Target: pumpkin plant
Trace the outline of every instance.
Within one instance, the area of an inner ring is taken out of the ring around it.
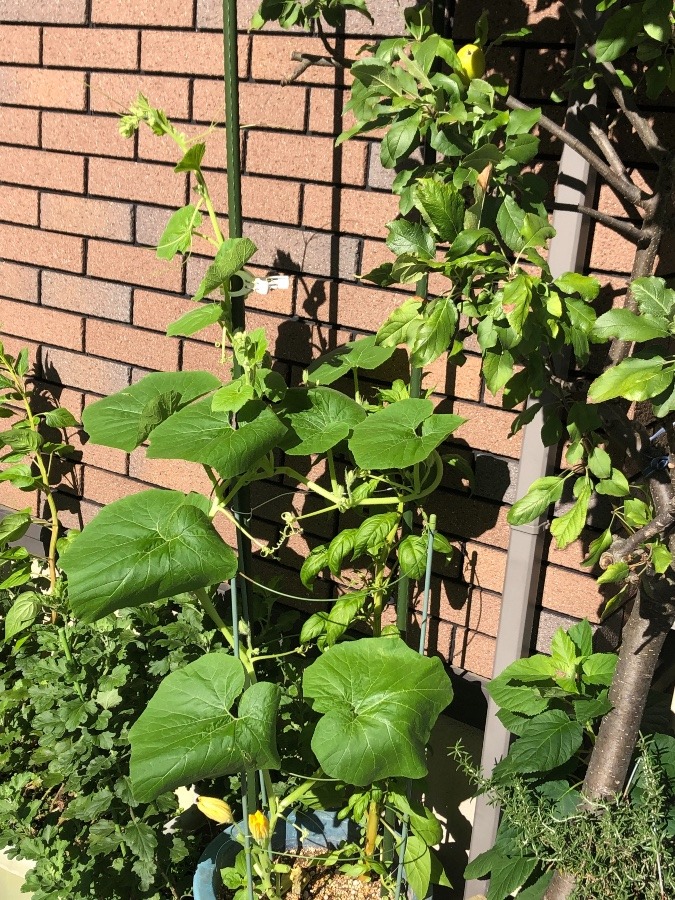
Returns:
[[[411,820],[405,860],[408,880],[419,897],[425,896],[430,878],[444,878],[429,848],[440,839],[440,826],[430,812],[408,800],[400,779],[418,779],[426,773],[425,750],[432,726],[453,695],[440,659],[428,659],[411,650],[382,619],[392,584],[401,573],[419,580],[427,570],[427,544],[449,557],[454,549],[444,537],[432,533],[420,504],[439,485],[446,463],[440,445],[464,422],[459,416],[436,413],[430,398],[411,398],[404,381],[375,392],[358,379],[388,361],[396,348],[375,346],[374,337],[355,341],[313,363],[302,387],[291,387],[272,369],[264,332],[233,329],[232,293],[248,290],[255,280],[246,267],[257,249],[248,238],[223,238],[202,167],[205,143],[188,140],[141,94],[120,122],[127,137],[143,124],[175,141],[182,155],[175,171],[192,173],[196,201],[172,214],[156,250],[167,261],[206,240],[215,254],[194,297],[195,308],[168,327],[169,336],[188,336],[217,325],[222,362],[232,361],[236,375],[222,380],[207,372],[154,373],[122,391],[88,406],[82,420],[92,441],[129,452],[147,443],[148,458],[191,461],[209,476],[210,495],[151,489],[107,505],[66,548],[59,561],[67,575],[72,609],[82,621],[93,622],[116,611],[186,594],[202,606],[221,634],[227,652],[214,650],[166,677],[131,730],[131,783],[135,798],[147,803],[166,791],[225,774],[259,770],[268,807],[249,814],[254,845],[246,848],[257,874],[256,893],[274,898],[290,888],[287,865],[269,855],[269,842],[277,824],[325,778],[351,787],[348,809],[365,819],[366,840],[357,857],[357,871],[389,877],[379,857],[385,813],[389,807]],[[318,769],[284,796],[278,793],[269,773],[283,765],[277,749],[277,715],[282,693],[279,683],[259,675],[262,658],[235,617],[228,625],[217,586],[231,579],[237,590],[238,556],[215,528],[221,518],[244,534],[265,555],[272,555],[313,516],[337,513],[356,515],[355,524],[311,552],[302,569],[302,581],[308,589],[323,570],[342,580],[342,592],[329,611],[313,615],[302,630],[298,652],[316,638],[323,652],[303,673],[303,696],[318,718],[311,744]],[[286,512],[276,546],[262,544],[235,503],[245,487],[280,474],[295,481],[302,491],[319,499],[321,508],[311,513]],[[302,476],[293,461],[325,461],[327,484]],[[402,534],[403,508],[413,503],[420,511],[421,533]],[[358,621],[372,627],[373,637],[333,645]],[[348,393],[332,387],[345,374]]]

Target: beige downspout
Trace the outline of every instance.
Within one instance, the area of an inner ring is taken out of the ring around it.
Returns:
[[[548,519],[543,517],[529,525],[511,527],[494,664],[493,676],[497,675],[512,662],[530,653],[532,624],[541,573],[543,540]],[[567,271],[578,271],[583,264],[588,244],[588,221],[582,214],[569,211],[569,207],[592,204],[596,179],[589,166],[576,152],[565,146],[561,157],[554,207],[563,206],[568,209],[555,209],[552,221],[557,233],[550,246],[549,263],[554,278]],[[539,412],[525,429],[518,474],[516,496],[523,497],[532,481],[551,472],[558,447],[545,447],[540,439],[543,416]],[[508,752],[510,734],[496,716],[497,706],[489,699],[481,763],[483,771],[489,776],[495,764]],[[500,810],[479,797],[476,804],[469,859],[491,848],[494,842],[499,822]],[[569,107],[566,128],[584,140],[586,132],[576,119],[577,106]],[[466,900],[485,891],[488,882],[483,880],[467,881],[464,896]]]

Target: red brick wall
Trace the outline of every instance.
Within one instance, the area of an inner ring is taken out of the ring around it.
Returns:
[[[194,289],[209,259],[195,254],[185,267],[156,260],[151,249],[172,209],[188,200],[188,177],[173,174],[174,147],[145,131],[129,142],[118,136],[115,113],[142,91],[190,133],[200,132],[223,115],[220,0],[50,0],[42,4],[2,0],[0,18],[0,329],[10,351],[28,344],[42,383],[76,413],[95,397],[120,389],[150,369],[216,368],[216,353],[205,341],[163,337],[165,325],[190,307],[186,294]],[[257,265],[298,273],[291,291],[249,299],[249,324],[266,328],[279,365],[296,379],[312,354],[375,329],[398,298],[390,292],[359,285],[353,276],[387,257],[384,223],[395,216],[397,204],[389,192],[390,174],[381,168],[375,142],[361,138],[334,149],[348,77],[332,70],[312,68],[290,87],[278,84],[293,71],[292,50],[321,51],[318,41],[299,33],[247,34],[242,30],[239,42],[244,163],[243,197],[246,232],[259,246]],[[445,658],[482,676],[490,675],[509,533],[504,502],[512,500],[520,440],[507,438],[512,417],[483,391],[477,356],[456,372],[437,363],[433,381],[452,398],[445,404],[470,420],[459,432],[460,446],[477,450],[478,485],[473,497],[449,481],[435,502],[442,529],[463,543],[465,557],[449,578],[435,582],[431,643]],[[495,52],[494,62],[512,73],[516,92],[524,99],[543,103],[571,53],[572,30],[558,22],[559,7],[530,0],[503,0],[491,14],[494,33],[532,21],[536,36]],[[67,522],[87,521],[101,504],[151,484],[194,487],[194,467],[145,460],[140,452],[132,454],[85,445],[65,502]],[[599,598],[593,582],[575,570],[584,552],[580,543],[565,554],[552,552],[543,583],[540,640],[566,616],[598,617]],[[403,15],[395,0],[371,0],[378,25],[374,30],[351,16],[343,51],[353,54],[368,34],[399,34]],[[627,269],[631,247],[598,229],[589,264],[613,286]],[[227,207],[223,132],[208,137],[207,172],[221,214]],[[472,37],[476,4],[460,1],[454,31],[461,42]],[[26,497],[2,483],[0,502],[13,507],[25,506]],[[546,172],[554,172],[558,148],[548,140],[541,155]],[[295,567],[304,548],[297,544],[283,553],[282,563]],[[258,4],[253,0],[238,3],[242,27]],[[275,506],[268,504],[263,532],[273,536]],[[617,203],[603,193],[603,204]]]

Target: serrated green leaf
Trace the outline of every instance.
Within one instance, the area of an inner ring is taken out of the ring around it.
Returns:
[[[556,709],[544,712],[532,719],[524,726],[522,735],[513,744],[506,760],[508,771],[525,773],[540,771],[544,772],[556,768],[569,760],[580,747],[583,739],[583,730],[580,724],[572,719],[562,710]]]
[[[411,365],[421,368],[429,365],[441,356],[451,346],[459,318],[459,314],[456,306],[452,299],[445,297],[440,297],[435,300],[426,308],[431,310],[422,320],[416,330],[411,349]]]
[[[380,158],[384,168],[394,168],[402,158],[408,155],[412,148],[419,143],[419,131],[423,113],[421,109],[396,122],[389,127],[381,143]]]
[[[555,632],[551,642],[551,657],[558,671],[562,671],[568,678],[574,676],[579,658],[578,650],[572,638],[566,633],[564,629],[560,628]]]
[[[623,561],[611,563],[597,580],[598,584],[616,583],[624,580],[630,572],[630,569],[627,563]]]
[[[197,207],[191,204],[176,211],[170,218],[158,243],[156,254],[159,259],[172,260],[177,253],[184,254],[190,249],[194,231],[200,227],[202,222],[202,216]]]
[[[391,251],[398,256],[404,254],[411,254],[427,259],[433,258],[435,247],[433,238],[420,222],[412,222],[406,219],[400,218],[387,224],[388,232],[387,245]]]
[[[415,300],[408,300],[393,311],[377,332],[376,341],[378,345],[394,348],[400,344],[407,342],[413,328],[420,320],[419,312],[422,305],[421,301]]]
[[[588,508],[593,489],[589,482],[584,481],[580,492],[575,503],[567,513],[553,520],[550,530],[559,548],[563,549],[579,537],[585,525],[588,513]]]
[[[641,4],[633,3],[610,16],[605,22],[598,36],[595,46],[596,59],[600,63],[613,61],[625,53],[635,42],[639,31],[642,25],[642,13]]]
[[[600,289],[600,284],[598,280],[592,277],[573,272],[567,272],[555,279],[553,283],[560,291],[566,294],[578,294],[586,300],[592,301],[598,296]]]
[[[443,243],[452,243],[463,230],[464,223],[465,203],[459,191],[450,183],[437,181],[431,177],[417,181],[413,194],[413,201],[415,206],[421,214],[427,225],[438,237]]]
[[[582,678],[585,683],[610,687],[618,660],[618,655],[611,653],[597,653],[593,654],[583,661],[582,668],[583,673]]]
[[[211,408],[213,412],[225,412],[236,413],[249,401],[254,398],[254,391],[244,375],[240,377],[225,385],[215,392],[211,401]]]
[[[207,778],[213,778],[251,768],[279,768],[280,762],[276,746],[276,717],[281,689],[275,684],[259,682],[245,689],[245,669],[240,661],[223,653],[211,652],[172,673],[165,678],[130,732],[131,753],[130,770],[133,792],[137,800],[148,802],[163,792]]]
[[[30,526],[32,520],[32,516],[30,508],[25,509],[5,516],[0,521],[0,547],[10,542],[20,540],[27,531]]]
[[[605,342],[612,338],[618,338],[625,341],[643,342],[668,336],[668,328],[664,321],[660,321],[645,314],[638,315],[627,309],[613,309],[599,317],[593,327],[590,337],[591,341],[598,343]]]
[[[564,478],[556,476],[548,476],[535,480],[530,486],[527,493],[513,505],[507,516],[507,521],[512,525],[521,525],[531,521],[545,513],[551,503],[557,502],[561,498],[565,483]]]
[[[578,656],[583,657],[591,656],[593,649],[593,631],[587,619],[584,619],[567,629],[567,634],[574,644],[576,648]]]
[[[665,279],[654,276],[648,277],[639,278],[631,282],[630,289],[641,313],[659,319],[672,320],[675,309],[675,291],[666,287]]]
[[[513,858],[505,858],[503,862],[493,870],[487,895],[487,900],[505,900],[518,888],[524,884],[533,872],[539,861],[533,857],[515,857]]]

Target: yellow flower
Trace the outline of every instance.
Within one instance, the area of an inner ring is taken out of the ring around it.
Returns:
[[[229,804],[223,800],[211,797],[199,796],[197,799],[197,806],[204,815],[220,824],[229,824],[233,822],[232,812]]]
[[[257,842],[262,843],[269,837],[269,821],[262,811],[258,810],[248,816],[249,829],[252,836]]]
[[[457,53],[458,59],[463,69],[468,81],[482,77],[485,71],[485,56],[483,50],[475,44],[466,44]]]

